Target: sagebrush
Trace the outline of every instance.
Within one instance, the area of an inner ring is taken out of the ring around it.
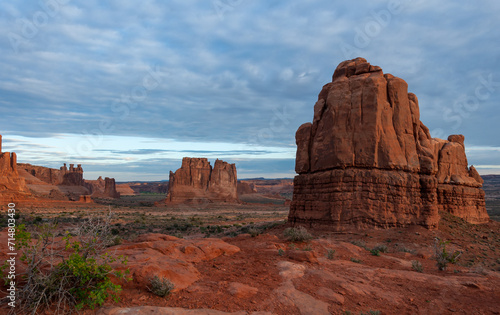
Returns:
[[[175,287],[174,283],[172,282],[168,279],[163,277],[161,278],[156,275],[150,279],[150,286],[147,287],[149,291],[160,297],[165,297],[169,295],[173,290]]]
[[[296,228],[292,227],[285,229],[283,233],[287,240],[294,242],[301,242],[309,240],[310,240],[314,237],[307,231],[307,229],[301,226],[299,226]]]
[[[21,255],[20,259],[27,265],[26,270],[17,276],[24,281],[19,282],[17,303],[15,311],[24,314],[35,314],[50,308],[51,312],[57,314],[68,313],[87,307],[93,308],[102,305],[106,299],[111,298],[118,301],[118,296],[121,290],[121,286],[112,282],[109,276],[113,275],[124,280],[126,272],[120,272],[114,271],[110,264],[116,261],[126,264],[126,258],[121,256],[115,257],[105,252],[107,247],[113,244],[113,239],[110,230],[111,212],[103,218],[91,217],[70,231],[66,231],[63,237],[58,237],[58,223],[48,223],[32,226],[29,230],[23,225],[18,225],[16,233],[16,246]]]

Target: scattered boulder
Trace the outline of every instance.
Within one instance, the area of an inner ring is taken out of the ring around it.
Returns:
[[[229,284],[228,290],[231,295],[237,298],[248,298],[258,293],[258,289],[254,287],[250,286],[241,283],[235,282],[233,282]]]
[[[209,201],[222,202],[238,202],[237,189],[237,177],[235,164],[231,164],[217,159],[213,168],[210,163],[206,158],[191,158],[185,157],[182,161],[182,166],[174,173],[170,171],[169,186],[169,191],[166,201],[172,203],[180,203],[191,202],[196,203]]]
[[[292,259],[293,260],[301,262],[318,263],[318,260],[316,255],[313,251],[297,250],[288,250],[286,253],[288,258]]]
[[[415,224],[433,229],[437,227],[440,218],[438,212],[445,211],[462,218],[471,223],[486,223],[489,218],[486,212],[482,181],[474,168],[469,168],[464,147],[464,135],[451,135],[448,140],[432,138],[427,127],[421,123],[417,97],[407,91],[407,84],[404,80],[382,72],[380,67],[370,65],[364,58],[358,58],[340,63],[333,76],[332,82],[325,85],[319,95],[314,110],[314,122],[304,124],[298,128],[296,135],[297,150],[296,161],[296,171],[299,175],[294,178],[294,192],[289,217],[290,223],[325,224],[338,231],[353,226],[358,228],[375,227],[385,228]]]

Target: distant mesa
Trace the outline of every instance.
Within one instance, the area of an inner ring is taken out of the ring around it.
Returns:
[[[119,198],[120,196],[116,189],[115,179],[111,178],[105,178],[104,180],[100,177],[96,180],[85,180],[83,177],[83,168],[79,163],[76,167],[71,163],[68,169],[66,162],[59,169],[55,169],[41,166],[37,166],[25,163],[18,163],[19,175],[24,178],[29,189],[38,197],[44,197],[53,200],[66,200],[81,201],[81,196],[87,196],[105,198]]]
[[[117,190],[122,196],[127,195],[154,194],[167,194],[169,185],[168,181],[157,181],[155,182],[122,182],[117,184],[116,187]]]
[[[404,80],[382,72],[380,67],[371,65],[362,57],[340,63],[333,75],[332,82],[324,86],[315,105],[313,122],[303,124],[296,132],[297,153],[296,158],[296,171],[299,175],[295,177],[293,199],[288,219],[291,223],[326,224],[336,231],[352,226],[359,228],[374,227],[384,228],[417,224],[433,229],[437,227],[440,218],[439,211],[444,211],[462,218],[471,223],[486,223],[489,219],[485,206],[485,194],[481,188],[483,181],[473,166],[469,168],[464,147],[464,135],[452,135],[446,140],[432,138],[427,127],[421,122],[417,97],[407,91],[407,84]]]
[[[110,198],[119,198],[120,196],[116,189],[115,179],[111,178],[102,179],[100,176],[97,180],[84,180],[83,175],[83,168],[79,163],[75,168],[74,164],[70,164],[68,168],[66,162],[59,169],[55,169],[23,163],[17,163],[17,156],[15,153],[3,152],[1,150],[2,136],[0,134],[0,199],[6,202],[12,202],[36,198],[42,198],[50,200],[71,200],[76,201],[89,202],[91,197]]]
[[[254,184],[247,181],[243,181],[239,180],[237,184],[237,191],[238,195],[242,195],[251,194],[257,193],[257,190]]]
[[[237,187],[237,174],[235,164],[230,164],[218,159],[216,160],[213,169],[207,158],[195,158],[183,157],[181,168],[179,168],[174,174],[171,170],[169,178],[169,190],[166,200],[167,203],[189,203],[212,202],[238,202]]]

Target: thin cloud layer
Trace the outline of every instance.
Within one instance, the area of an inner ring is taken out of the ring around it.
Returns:
[[[467,147],[480,146],[500,147],[497,102],[500,96],[499,20],[500,2],[484,1],[479,5],[448,0],[438,3],[423,0],[336,2],[321,0],[303,2],[225,1],[84,1],[42,0],[0,3],[0,115],[1,133],[10,137],[47,138],[70,134],[80,139],[68,148],[39,148],[40,153],[59,152],[57,159],[89,161],[95,153],[101,158],[108,154],[107,163],[101,165],[103,174],[107,168],[122,167],[115,159],[125,158],[132,163],[141,155],[169,158],[174,151],[180,154],[220,154],[221,158],[252,157],[280,161],[289,169],[275,171],[264,163],[245,164],[249,172],[293,175],[294,142],[294,134],[299,125],[312,119],[313,106],[322,85],[330,81],[335,67],[343,60],[359,56],[408,82],[410,91],[419,97],[422,119],[434,136],[446,138],[449,134],[464,133]],[[130,146],[124,142],[121,148],[105,148],[93,143],[102,137],[138,137],[199,144],[200,148]],[[471,164],[497,165],[498,159],[481,157],[475,162],[473,154],[468,157]],[[228,144],[225,148],[204,148],[212,142]],[[28,150],[19,142],[11,144],[16,151]],[[287,157],[275,155],[275,151],[289,152]],[[34,154],[25,159],[36,161]],[[145,171],[142,179],[152,176]]]

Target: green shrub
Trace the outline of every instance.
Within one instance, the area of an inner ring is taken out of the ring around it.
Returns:
[[[291,227],[284,230],[284,235],[287,240],[294,242],[301,242],[309,240],[313,238],[311,234],[310,234],[304,227],[300,226],[296,228]]]
[[[413,255],[416,255],[417,251],[416,253],[416,250],[411,249],[407,248],[404,246],[400,247],[398,249],[399,252],[404,252],[409,253]]]
[[[252,228],[254,227],[250,228],[249,227],[248,232],[251,236],[251,237],[255,237],[259,235],[260,235],[260,231],[256,228]]]
[[[376,246],[372,249],[375,250],[376,250],[382,253],[386,253],[388,252],[388,248],[387,246],[383,244],[380,244]]]
[[[461,255],[461,252],[457,251],[453,253],[447,252],[446,247],[446,245],[450,242],[448,241],[443,241],[436,237],[434,246],[435,252],[435,256],[437,263],[438,270],[446,270],[447,264],[450,263],[456,263]]]
[[[327,252],[327,259],[331,260],[333,259],[336,252],[336,250],[330,249],[328,249]]]
[[[284,250],[280,248],[278,251],[278,255],[281,256],[283,256],[285,252],[284,251]]]
[[[380,251],[376,249],[372,249],[371,251],[370,249],[371,254],[375,256],[380,256]]]
[[[18,297],[19,307],[16,311],[35,314],[40,312],[44,309],[55,306],[54,313],[65,313],[86,307],[94,308],[103,304],[107,298],[113,298],[116,302],[122,287],[111,282],[110,278],[111,274],[123,279],[128,272],[114,272],[110,264],[116,261],[126,264],[126,257],[114,257],[104,252],[111,243],[109,224],[111,219],[110,213],[106,218],[102,219],[93,218],[86,220],[71,233],[67,231],[61,241],[56,239],[57,224],[49,224],[35,225],[31,231],[27,231],[25,225],[19,225],[16,232],[16,247],[22,254],[20,259],[27,264],[27,269],[19,276],[25,279],[22,286],[18,288]]]
[[[165,297],[171,294],[171,293],[175,287],[174,283],[173,283],[168,279],[163,277],[161,278],[156,275],[150,279],[150,286],[147,287],[149,291],[160,297]]]
[[[423,267],[421,263],[419,261],[413,260],[412,263],[412,269],[418,272],[422,273],[423,271]]]
[[[361,240],[353,240],[355,241],[351,241],[351,245],[352,244],[365,249],[368,250],[370,250],[367,247],[365,242]]]
[[[350,260],[355,263],[361,263],[361,260],[355,258],[351,258]]]

